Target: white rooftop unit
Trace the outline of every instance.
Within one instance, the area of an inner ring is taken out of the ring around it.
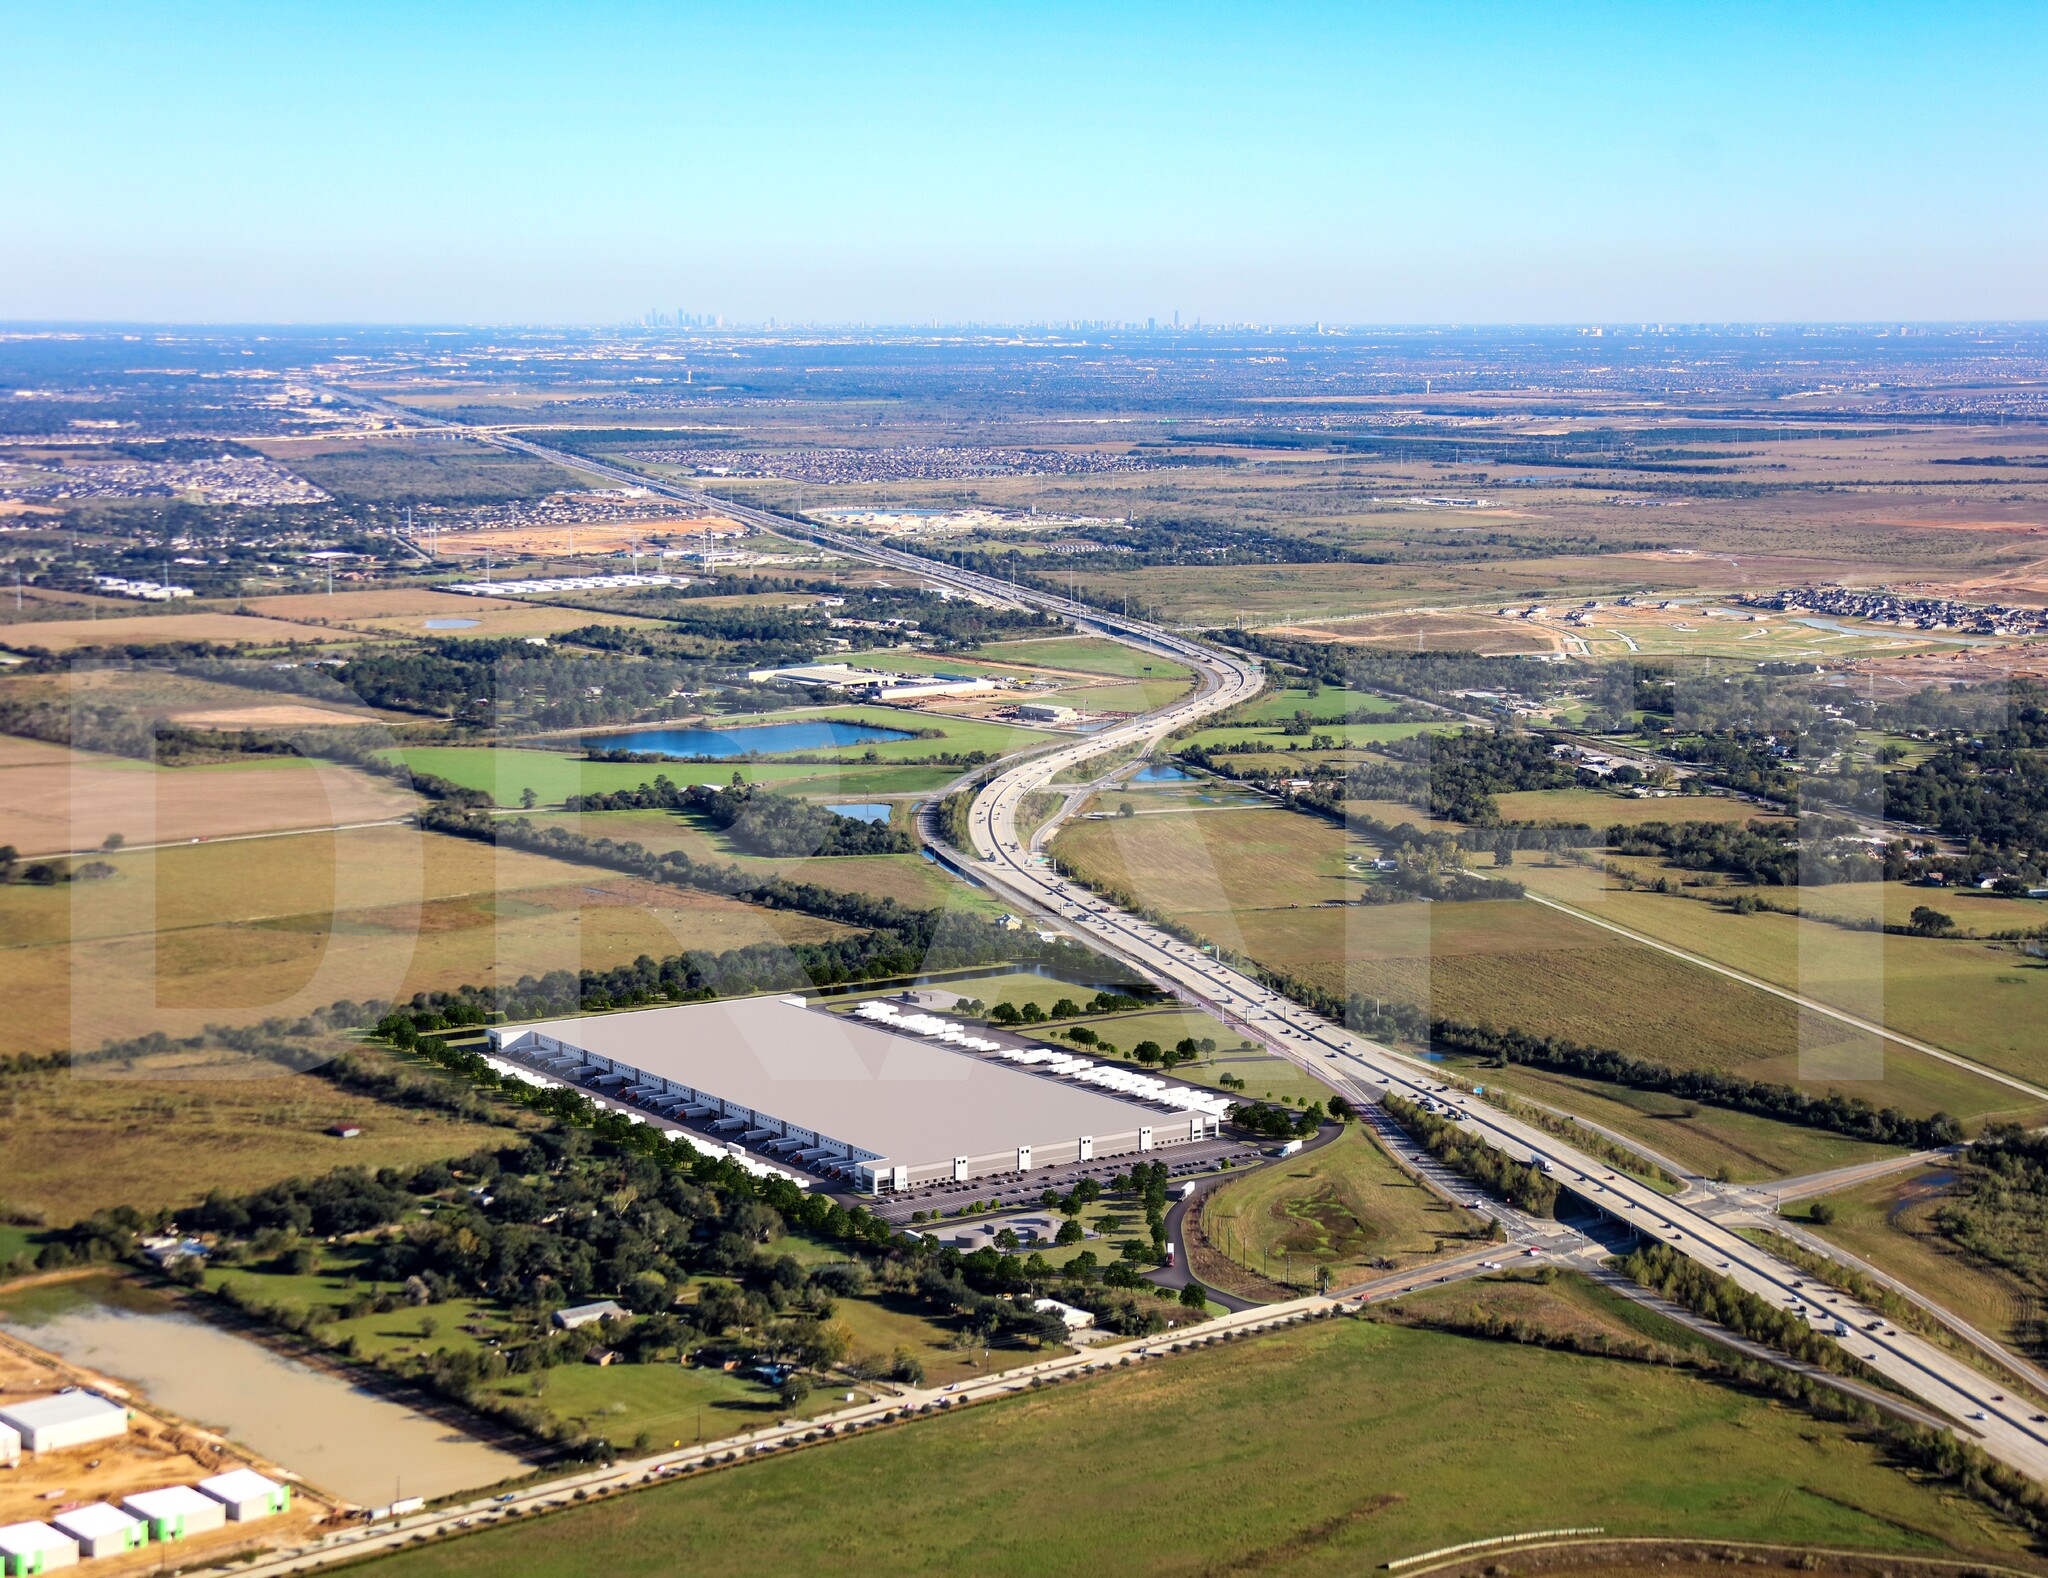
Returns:
[[[122,1498],[121,1508],[146,1523],[153,1538],[160,1541],[172,1541],[224,1527],[227,1519],[226,1508],[222,1503],[189,1486],[173,1486],[157,1490],[137,1493]]]
[[[56,1515],[52,1520],[57,1529],[76,1541],[82,1558],[96,1558],[116,1555],[145,1546],[149,1538],[147,1526],[139,1519],[105,1502],[99,1502]]]
[[[124,1405],[87,1390],[70,1390],[0,1408],[0,1424],[13,1428],[28,1451],[37,1453],[74,1447],[125,1434],[129,1427],[129,1412]]]
[[[288,1487],[246,1468],[241,1468],[201,1481],[197,1488],[205,1495],[221,1503],[232,1521],[247,1521],[283,1513],[291,1507],[291,1491]]]
[[[79,1559],[79,1548],[76,1541],[46,1523],[31,1521],[0,1527],[0,1570],[9,1575],[43,1573],[57,1568],[75,1565]]]

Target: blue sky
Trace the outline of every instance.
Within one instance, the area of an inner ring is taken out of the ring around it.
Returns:
[[[0,104],[0,318],[606,322],[657,306],[757,318],[889,321],[1163,316],[1388,322],[2048,317],[2047,7],[2028,5],[1179,4],[1078,6],[526,3],[32,4],[0,0],[9,69]]]

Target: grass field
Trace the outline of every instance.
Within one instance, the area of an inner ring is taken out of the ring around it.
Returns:
[[[59,1050],[162,1029],[172,1034],[309,1012],[343,998],[395,1000],[417,991],[540,976],[557,969],[608,968],[640,956],[817,940],[843,934],[835,923],[403,826],[377,827],[115,855],[113,880],[55,888],[0,887],[0,992],[18,1007],[10,1025],[12,1050]]]
[[[1603,874],[1578,866],[1527,865],[1515,871],[1531,888],[1622,926],[2034,1082],[2048,1084],[2048,1043],[2039,1030],[2048,1019],[2048,968],[2007,944],[1853,931],[1787,914],[1736,915],[1722,906],[1677,895],[1610,889]],[[1841,911],[1853,904],[1890,915],[1917,902],[1941,903],[1941,895],[1899,883],[1812,890],[1824,904]],[[1797,892],[1764,890],[1775,902],[1799,902]],[[2005,901],[2013,918],[2035,906],[2027,901]]]
[[[1486,1241],[1483,1220],[1442,1201],[1394,1163],[1361,1125],[1348,1125],[1338,1139],[1309,1152],[1269,1164],[1204,1196],[1200,1226],[1208,1246],[1194,1256],[1196,1274],[1216,1286],[1234,1290],[1239,1268],[1302,1292],[1313,1291],[1318,1267],[1329,1267],[1334,1288],[1361,1280],[1376,1265],[1397,1270]]]
[[[1289,719],[1298,711],[1306,711],[1313,717],[1342,717],[1358,721],[1363,715],[1393,711],[1395,704],[1379,695],[1339,686],[1322,686],[1313,697],[1304,689],[1275,688],[1269,690],[1234,713],[1234,721],[1246,723],[1277,722]]]
[[[922,793],[952,780],[959,770],[947,767],[846,765],[763,761],[702,764],[593,762],[569,753],[527,748],[457,747],[409,747],[398,752],[411,768],[492,794],[501,806],[518,806],[524,789],[532,788],[543,804],[558,805],[571,795],[634,789],[664,774],[681,783],[728,782],[735,771],[747,781],[814,798],[858,799],[863,794]]]
[[[1157,1575],[1354,1573],[1447,1544],[1529,1529],[1600,1525],[1612,1534],[1722,1537],[1897,1551],[2025,1551],[2022,1534],[1896,1471],[1847,1430],[1677,1371],[1373,1323],[1338,1321],[1086,1381],[383,1559],[367,1570],[397,1578],[490,1573],[495,1578],[582,1578],[596,1549],[615,1578],[674,1572],[793,1573],[878,1567],[905,1574],[973,1572],[1015,1578],[1071,1573],[1079,1560]],[[1200,1492],[1174,1495],[1169,1529],[1140,1515],[1169,1484]]]
[[[410,813],[416,801],[410,791],[350,768],[287,758],[172,768],[26,742],[9,742],[9,757],[0,763],[0,843],[12,843],[23,855],[96,848],[112,833],[133,845],[381,820]]]
[[[242,643],[263,648],[303,644],[358,640],[358,636],[270,618],[222,613],[181,613],[142,618],[43,620],[11,625],[0,621],[0,646],[18,649],[38,648],[57,653],[114,645],[193,642]]]
[[[1641,798],[1586,788],[1505,792],[1494,796],[1502,821],[1582,823],[1591,827],[1686,821],[1743,823],[1753,818],[1767,818],[1763,809],[1722,795],[1689,795],[1666,798]]]
[[[1307,749],[1314,734],[1336,739],[1342,747],[1358,747],[1411,738],[1417,734],[1450,732],[1457,726],[1449,723],[1364,721],[1313,725],[1310,735],[1284,735],[1279,722],[1254,729],[1239,724],[1199,731],[1188,743],[1215,750],[1253,740],[1268,745],[1284,755],[1247,755],[1242,765],[1278,774],[1285,771],[1297,750],[1308,760]]]
[[[1813,1090],[1839,1089],[1921,1115],[1944,1109],[1968,1119],[2025,1105],[2008,1090],[1890,1042],[1873,1047],[1868,1037],[1778,997],[1530,901],[1362,905],[1329,903],[1357,890],[1342,874],[1345,834],[1316,818],[1250,810],[1139,816],[1073,824],[1055,839],[1055,852],[1092,877],[1133,892],[1143,903],[1183,919],[1205,938],[1334,991],[1428,1005],[1434,1015],[1558,1036],[1677,1066],[1724,1068]],[[1582,867],[1523,862],[1512,873],[1538,888],[1595,877]],[[1615,893],[1598,913],[1613,913],[1623,900],[1721,916],[1680,898]],[[1857,1053],[1882,1050],[1881,1081],[1862,1078]],[[1939,1001],[1937,972],[1909,980],[1930,1004]],[[2017,975],[2011,953],[1984,951],[1998,975]],[[2025,1019],[2001,1016],[1997,1022],[2024,1041]],[[1878,939],[1827,928],[1828,936],[1868,944]],[[1739,927],[1774,917],[1725,917]],[[2008,992],[2031,991],[2035,978],[2026,976]],[[1925,949],[1983,946],[1932,942]]]
[[[589,478],[533,457],[465,440],[413,441],[389,438],[358,440],[338,438],[328,442],[277,444],[274,457],[343,502],[366,503],[471,505],[534,498],[555,491],[590,487]]]
[[[696,818],[663,810],[542,814],[532,818],[538,826],[562,828],[585,837],[637,842],[656,852],[682,851],[697,859],[729,863],[764,880],[776,876],[844,891],[855,891],[921,908],[946,907],[993,914],[1005,908],[987,892],[950,875],[936,863],[915,852],[889,855],[805,858],[773,858],[748,855],[735,850],[722,833]]]
[[[1946,1169],[1932,1167],[1872,1182],[1825,1198],[1836,1216],[1825,1226],[1806,1217],[1815,1201],[1787,1208],[1787,1214],[1805,1227],[1903,1281],[2014,1350],[2039,1356],[2043,1350],[2040,1301],[2022,1280],[1994,1264],[1961,1249],[1935,1229],[1931,1219],[1949,1196],[1951,1178]]]
[[[1185,664],[1166,656],[1097,637],[1064,636],[1006,641],[985,645],[971,654],[987,661],[1136,679],[1146,678],[1192,680],[1192,670]]]
[[[317,1075],[289,1073],[266,1061],[220,1049],[174,1050],[141,1058],[130,1067],[90,1067],[0,1076],[0,1149],[8,1158],[0,1193],[12,1206],[40,1208],[55,1226],[119,1203],[150,1209],[185,1205],[217,1188],[231,1194],[256,1190],[280,1180],[345,1166],[403,1166],[467,1153],[507,1139],[506,1129],[466,1123],[342,1091]],[[362,1126],[362,1136],[345,1142],[324,1134],[327,1126],[344,1121]]]

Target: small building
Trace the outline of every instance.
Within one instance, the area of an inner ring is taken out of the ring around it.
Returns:
[[[201,1493],[192,1487],[180,1485],[126,1496],[120,1503],[121,1509],[142,1520],[154,1540],[170,1542],[224,1527],[227,1520],[227,1510],[223,1503]]]
[[[605,1300],[578,1306],[566,1307],[553,1313],[552,1321],[558,1329],[566,1331],[574,1330],[591,1323],[608,1319],[624,1321],[630,1319],[630,1312],[614,1301]]]
[[[58,1568],[76,1565],[79,1560],[79,1548],[76,1540],[43,1522],[31,1521],[0,1527],[0,1572],[8,1576],[41,1574]]]
[[[343,1123],[336,1123],[328,1128],[327,1132],[330,1136],[345,1139],[353,1139],[361,1136],[363,1129],[358,1125]]]
[[[248,1521],[281,1514],[289,1510],[292,1498],[290,1488],[246,1468],[241,1468],[201,1481],[197,1488],[201,1493],[222,1505],[231,1521]]]
[[[10,1405],[0,1410],[0,1422],[18,1433],[22,1446],[32,1453],[60,1450],[122,1435],[130,1428],[127,1407],[93,1392],[75,1389]]]
[[[1039,1298],[1033,1301],[1032,1307],[1035,1313],[1058,1315],[1069,1332],[1094,1326],[1095,1318],[1092,1312],[1049,1298]]]
[[[1072,723],[1081,716],[1076,709],[1049,703],[1035,702],[1026,702],[1018,704],[1014,711],[1019,720],[1060,724]]]
[[[58,1514],[51,1520],[57,1529],[77,1542],[80,1554],[83,1558],[98,1558],[117,1555],[143,1547],[148,1541],[148,1530],[142,1521],[105,1502],[99,1502]]]
[[[19,1432],[10,1425],[0,1424],[0,1467],[12,1468],[18,1465],[21,1453],[21,1438]]]
[[[620,1361],[622,1356],[618,1349],[607,1347],[596,1347],[586,1353],[584,1362],[600,1367],[608,1367]]]

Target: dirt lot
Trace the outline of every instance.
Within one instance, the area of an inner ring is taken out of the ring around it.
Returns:
[[[446,556],[481,559],[487,548],[495,561],[502,563],[507,557],[584,557],[632,549],[632,545],[690,547],[713,545],[700,537],[707,529],[730,533],[734,523],[725,519],[661,515],[659,501],[649,499],[647,517],[633,520],[578,523],[574,528],[564,525],[508,526],[440,534],[437,550]]]
[[[116,1504],[126,1494],[194,1482],[242,1466],[275,1475],[276,1467],[241,1451],[210,1432],[135,1410],[128,1436],[65,1451],[24,1455],[17,1470],[0,1472],[0,1524],[48,1518],[69,1508],[104,1501]],[[110,1378],[70,1364],[14,1338],[0,1334],[0,1403],[20,1401],[68,1386],[86,1386],[122,1401],[133,1401],[128,1391]],[[178,1546],[183,1562],[257,1548],[274,1548],[303,1540],[333,1509],[295,1485],[294,1506],[287,1516],[250,1525],[233,1525]],[[153,1545],[121,1557],[94,1560],[92,1571],[114,1575],[158,1571],[165,1560],[165,1548]]]
[[[130,845],[200,840],[236,835],[387,820],[412,810],[411,793],[349,768],[287,760],[170,769],[11,739],[0,750],[0,844],[12,844],[24,855],[95,849],[116,832]]]
[[[193,613],[136,618],[35,621],[23,624],[0,624],[0,645],[24,649],[35,646],[54,653],[109,645],[203,641],[273,646],[355,639],[332,631],[266,618],[224,613]]]
[[[1280,627],[1271,634],[1310,640],[1335,640],[1347,645],[1385,646],[1420,651],[1472,650],[1488,656],[1546,653],[1559,649],[1556,637],[1541,629],[1478,615],[1425,612],[1318,621],[1305,625]]]

